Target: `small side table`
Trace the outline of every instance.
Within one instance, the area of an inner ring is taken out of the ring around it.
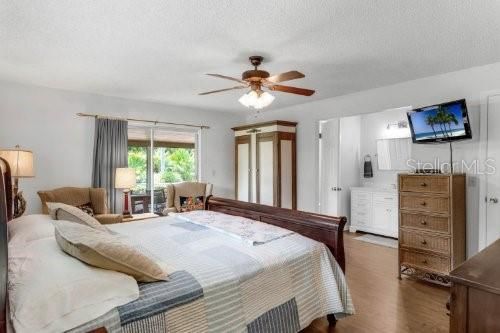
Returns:
[[[133,214],[132,217],[128,218],[123,218],[122,222],[130,222],[142,220],[155,218],[160,217],[156,214],[152,213],[144,213],[140,214]]]

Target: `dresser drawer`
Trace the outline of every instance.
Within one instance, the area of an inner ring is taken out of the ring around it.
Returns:
[[[400,232],[400,242],[402,246],[432,251],[441,254],[446,255],[450,255],[450,238],[441,236],[430,235],[425,233],[402,229]]]
[[[429,270],[441,273],[448,274],[450,270],[450,258],[442,256],[432,255],[415,252],[408,250],[401,249],[400,252],[401,259],[401,264],[426,270]]]
[[[371,193],[361,192],[352,192],[351,197],[351,204],[355,207],[357,207],[361,209],[368,209],[371,207],[372,201],[372,197]]]
[[[389,207],[393,207],[397,208],[398,203],[397,199],[397,195],[393,194],[374,194],[373,197],[373,205],[383,205]]]
[[[354,223],[358,225],[360,224],[364,225],[369,224],[370,218],[370,214],[366,211],[355,211],[352,215],[353,224]]]
[[[416,195],[405,193],[400,193],[400,209],[404,210],[405,209],[410,210],[427,212],[436,213],[449,213],[449,198],[440,196],[432,196]]]
[[[400,177],[400,191],[407,192],[439,193],[444,194],[449,192],[449,177],[445,176],[423,176],[405,175]]]
[[[450,227],[449,218],[447,217],[430,216],[425,214],[418,214],[402,212],[400,216],[400,226],[412,228],[429,231],[433,231],[446,233],[450,233]]]

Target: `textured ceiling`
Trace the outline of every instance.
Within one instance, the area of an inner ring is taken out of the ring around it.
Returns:
[[[291,81],[290,85],[316,89],[317,93],[311,98],[275,92],[277,97],[270,109],[331,97],[417,78],[500,61],[500,1],[486,0],[394,0],[390,1],[342,0],[274,0],[234,1],[206,0],[150,1],[146,0],[66,1],[0,0],[0,79],[58,88],[216,110],[245,112],[237,101],[243,90],[198,97],[197,92],[234,86],[234,82],[203,76],[204,72],[237,76],[250,67],[247,61],[248,55],[261,54],[267,58],[262,68],[274,73],[295,69],[307,74],[305,79]]]

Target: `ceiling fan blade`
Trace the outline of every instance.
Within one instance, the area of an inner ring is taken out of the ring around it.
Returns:
[[[245,84],[247,82],[243,80],[231,77],[218,74],[206,74],[206,75],[220,78],[234,81]]]
[[[308,96],[312,96],[315,92],[315,90],[311,90],[307,89],[280,85],[272,85],[268,86],[268,88],[273,91],[277,91],[284,92],[301,95]]]
[[[229,88],[217,90],[206,92],[200,93],[197,95],[205,95],[215,93],[227,91],[232,90],[234,90],[248,88],[248,85],[244,85],[246,86],[237,86]]]
[[[273,83],[277,83],[296,79],[303,78],[305,77],[305,75],[297,71],[290,71],[283,73],[279,74],[268,77],[266,80]]]

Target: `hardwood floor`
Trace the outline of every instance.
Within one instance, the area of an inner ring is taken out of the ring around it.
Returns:
[[[449,289],[405,278],[401,281],[397,277],[397,250],[356,240],[353,239],[361,234],[346,233],[345,238],[346,262],[347,278],[356,311],[355,315],[339,320],[335,328],[329,330],[326,319],[317,320],[302,332],[312,333],[375,332],[449,332],[449,320],[445,305],[449,295]]]

